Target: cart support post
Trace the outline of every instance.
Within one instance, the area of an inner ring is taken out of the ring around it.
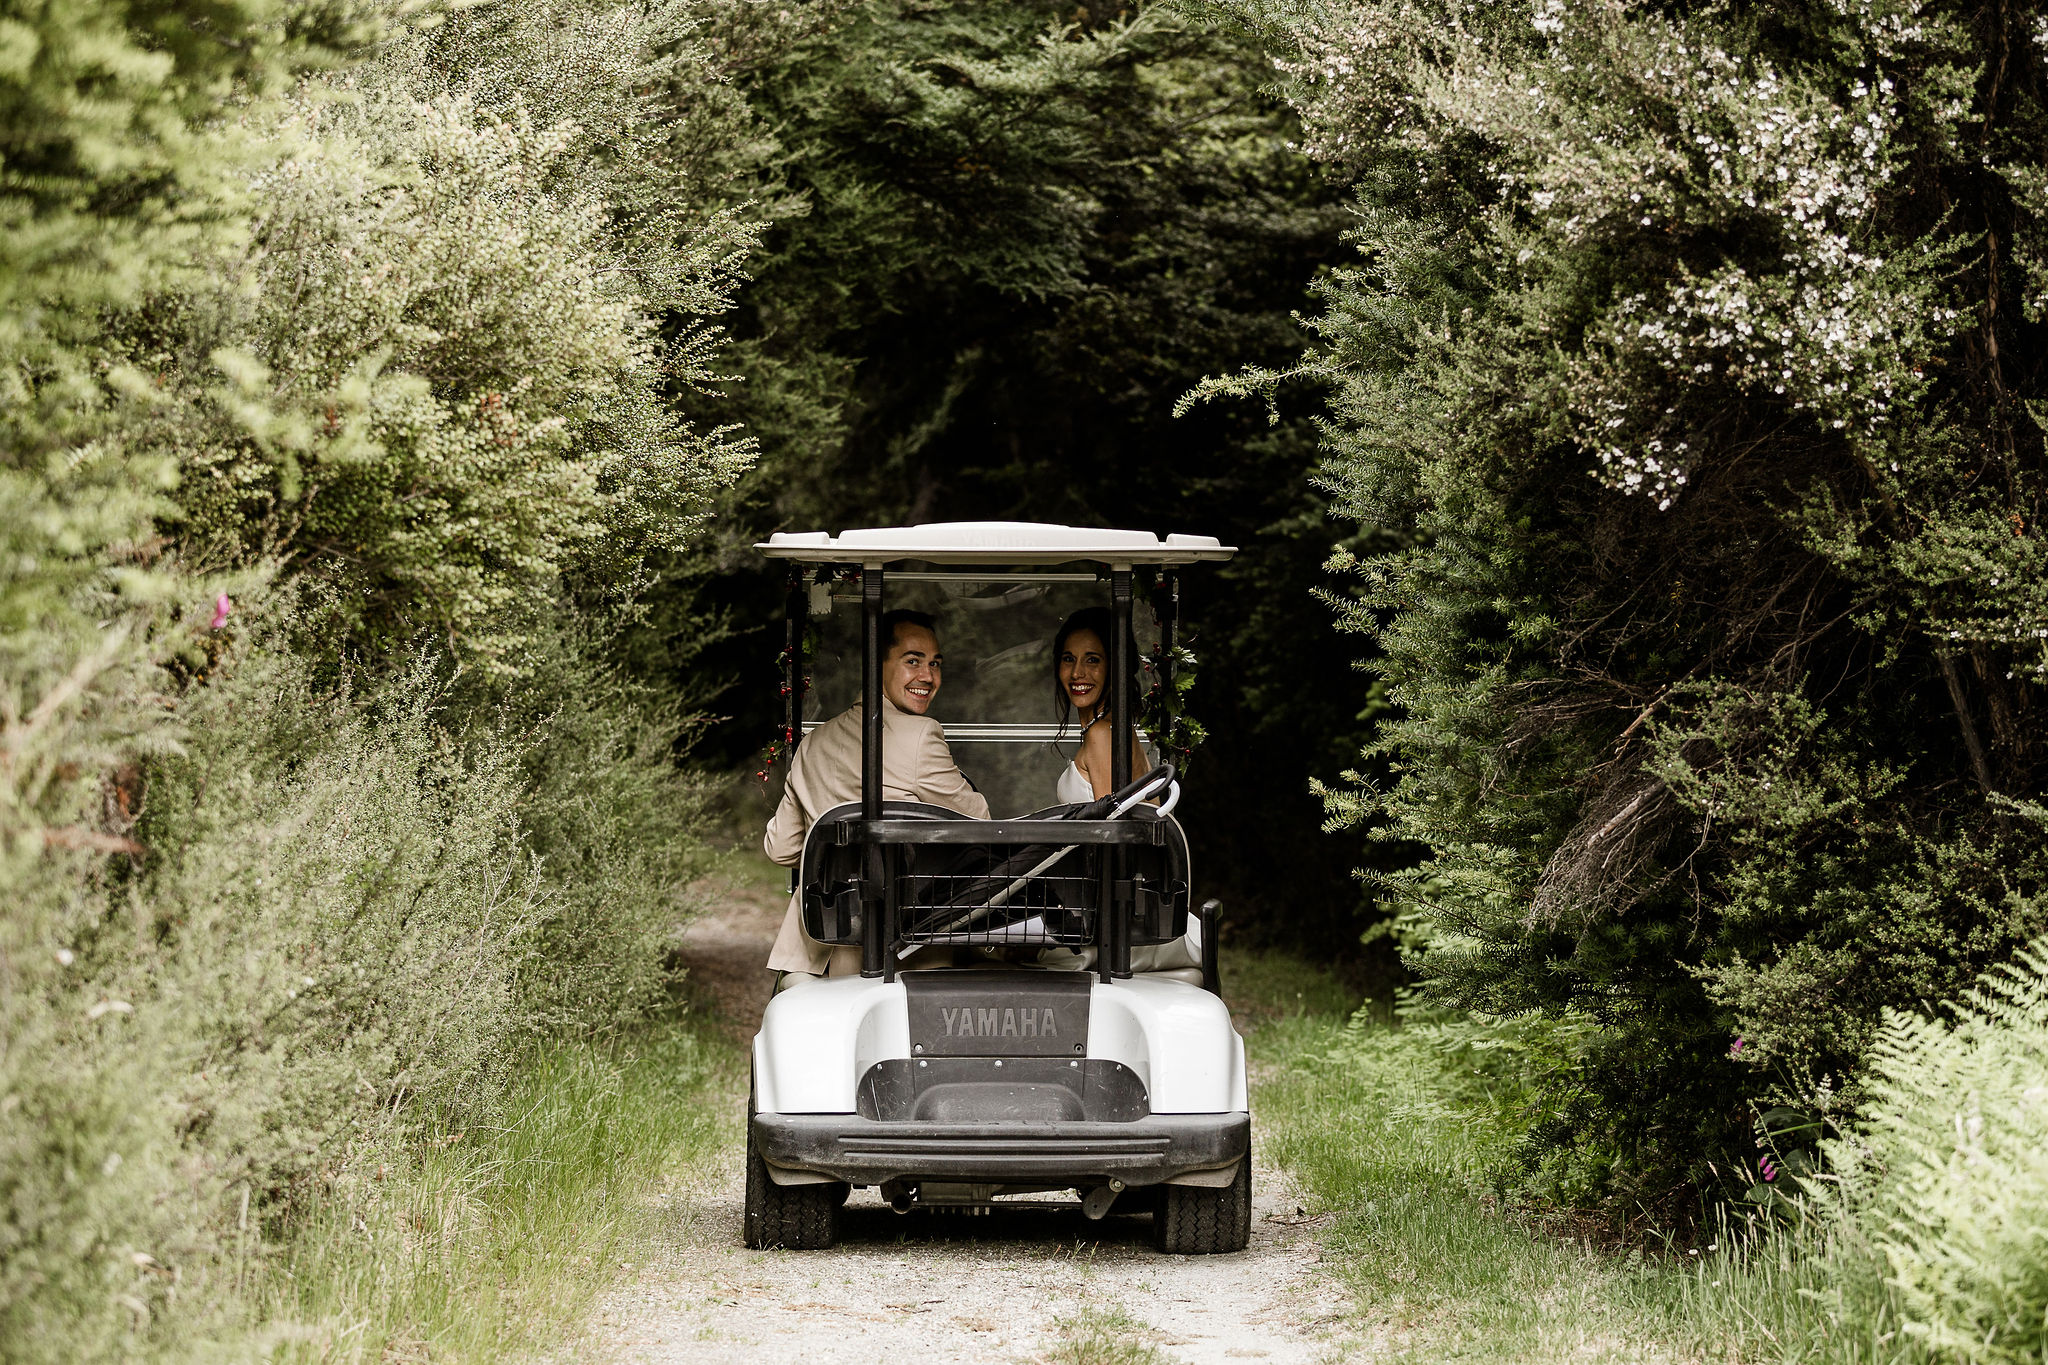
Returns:
[[[802,566],[793,563],[790,567],[785,603],[786,623],[785,671],[783,682],[785,731],[783,739],[785,758],[791,758],[802,738],[803,682],[805,674],[804,646],[808,614],[808,575]]]
[[[883,571],[879,565],[868,565],[862,571],[863,642],[863,681],[862,808],[865,821],[880,821],[883,810],[883,749],[884,719],[883,668],[888,642],[881,639]],[[862,895],[862,976],[874,977],[883,974],[886,946],[883,935],[885,903],[883,847],[869,836],[865,853]]]
[[[1111,789],[1120,791],[1132,781],[1131,756],[1135,738],[1134,701],[1131,674],[1135,662],[1131,656],[1133,602],[1131,569],[1125,567],[1112,569],[1111,588],[1114,639],[1111,643],[1112,759]],[[1130,977],[1130,918],[1134,908],[1127,900],[1127,860],[1117,848],[1105,850],[1104,865],[1107,871],[1104,902],[1108,931],[1103,957],[1107,959],[1107,977]]]
[[[1162,572],[1164,602],[1160,617],[1160,651],[1161,725],[1163,733],[1155,737],[1162,761],[1180,763],[1179,754],[1169,752],[1177,709],[1175,648],[1180,586],[1178,572],[1168,567]]]
[[[1120,790],[1132,781],[1131,752],[1135,732],[1131,678],[1133,661],[1130,655],[1131,629],[1133,613],[1132,574],[1127,568],[1113,571],[1111,586],[1114,638],[1111,644],[1112,751],[1111,790]]]
[[[792,562],[789,567],[785,604],[786,629],[785,670],[783,682],[784,716],[783,756],[786,775],[793,765],[796,749],[802,738],[802,692],[804,673],[804,640],[808,617],[807,573],[802,565]],[[790,888],[793,894],[798,889],[799,869],[791,868]]]

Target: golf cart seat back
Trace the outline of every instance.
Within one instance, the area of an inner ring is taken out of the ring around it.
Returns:
[[[1111,895],[1131,902],[1131,944],[1165,944],[1186,934],[1189,903],[1189,864],[1186,837],[1173,817],[1155,817],[1145,808],[1123,817],[1156,833],[1158,842],[1064,845],[1054,840],[887,844],[884,863],[898,943],[905,945],[996,945],[1081,947],[1100,943],[1105,880]],[[861,885],[866,851],[857,834],[860,803],[846,803],[819,816],[806,839],[799,876],[805,929],[820,944],[857,945],[862,941]],[[885,802],[882,817],[889,821],[943,821],[954,826],[987,824],[993,833],[1014,822],[971,820],[947,808],[911,802]],[[1084,806],[1058,806],[1021,818],[1027,822],[1076,819]]]

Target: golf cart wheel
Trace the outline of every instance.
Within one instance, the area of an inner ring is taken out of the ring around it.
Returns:
[[[1168,1254],[1193,1255],[1241,1252],[1248,1243],[1251,1221],[1250,1163],[1248,1158],[1240,1162],[1231,1185],[1221,1188],[1175,1185],[1163,1186],[1163,1200],[1154,1215],[1154,1239],[1157,1249]]]
[[[748,1133],[743,1241],[748,1249],[818,1250],[832,1248],[837,1238],[840,1210],[850,1191],[846,1183],[834,1182],[786,1186],[775,1184]]]

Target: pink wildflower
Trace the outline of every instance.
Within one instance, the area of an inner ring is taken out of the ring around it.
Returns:
[[[1764,1182],[1773,1182],[1778,1172],[1770,1158],[1766,1157],[1759,1163]]]
[[[1738,1056],[1742,1051],[1745,1045],[1745,1039],[1738,1037],[1732,1043],[1729,1054],[1731,1057]]]
[[[217,597],[209,628],[217,632],[226,625],[233,610],[233,604],[228,594],[224,592]]]

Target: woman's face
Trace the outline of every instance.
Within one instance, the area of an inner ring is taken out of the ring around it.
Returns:
[[[1069,700],[1084,715],[1091,713],[1105,701],[1103,693],[1107,672],[1106,650],[1100,637],[1090,629],[1078,629],[1068,636],[1057,659],[1058,682]]]

